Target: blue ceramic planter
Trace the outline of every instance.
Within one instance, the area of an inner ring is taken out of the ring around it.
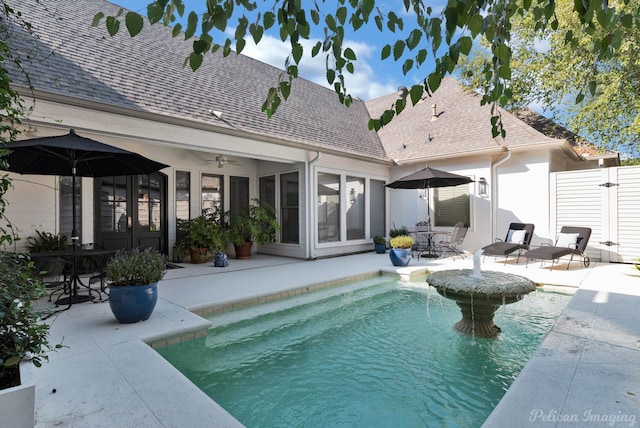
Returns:
[[[157,283],[146,285],[124,286],[116,286],[110,287],[109,300],[110,307],[116,319],[121,323],[133,323],[146,320],[150,317],[156,304],[158,295],[157,288]]]
[[[391,248],[389,252],[390,259],[394,267],[395,266],[408,266],[411,256],[411,249],[405,249],[395,248],[397,249]]]
[[[386,244],[374,244],[375,252],[378,254],[384,254],[386,251]]]

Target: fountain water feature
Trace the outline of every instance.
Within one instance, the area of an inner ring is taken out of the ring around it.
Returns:
[[[473,269],[445,270],[430,273],[426,280],[441,296],[454,300],[461,310],[462,319],[455,324],[454,329],[461,333],[484,338],[494,338],[502,331],[493,321],[495,313],[500,306],[519,301],[527,294],[536,289],[536,284],[527,278],[517,275],[493,271],[481,271],[480,260],[481,250],[477,250],[473,258]]]

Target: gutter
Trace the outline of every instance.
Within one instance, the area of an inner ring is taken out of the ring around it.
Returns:
[[[495,221],[498,203],[498,176],[497,171],[498,167],[508,161],[511,157],[512,153],[506,145],[501,146],[501,151],[506,153],[503,157],[496,162],[491,165],[491,189],[490,212],[490,238],[493,240],[495,236],[495,230],[497,226],[495,223]]]
[[[317,150],[315,158],[306,161],[305,164],[306,198],[306,209],[308,214],[306,224],[306,235],[307,237],[306,260],[315,260],[317,256],[313,252],[315,238],[316,210],[314,209],[314,202],[312,199],[313,193],[313,184],[311,167],[321,158],[321,152]]]

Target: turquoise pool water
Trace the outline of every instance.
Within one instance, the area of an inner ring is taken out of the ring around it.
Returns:
[[[500,308],[494,319],[503,331],[498,339],[476,339],[459,335],[451,327],[460,317],[459,307],[425,286],[425,282],[405,283],[380,277],[337,289],[318,292],[273,304],[262,305],[211,318],[215,326],[206,337],[160,349],[160,353],[199,387],[247,427],[479,427],[497,404],[567,303],[571,296],[537,291],[519,302]]]

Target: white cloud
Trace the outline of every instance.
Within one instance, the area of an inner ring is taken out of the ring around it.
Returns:
[[[356,52],[355,71],[354,75],[345,73],[345,83],[348,91],[352,96],[367,100],[393,92],[397,90],[398,84],[388,77],[378,77],[370,62],[374,53],[373,47],[367,44],[347,41],[344,45],[352,48]],[[256,47],[251,38],[247,38],[247,43],[242,54],[281,69],[285,68],[285,63],[290,51],[290,45],[270,35],[265,35]],[[311,56],[312,48],[320,39],[302,40],[304,54],[299,67],[299,76],[320,85],[333,89],[326,80],[326,54],[321,52],[315,57]]]

